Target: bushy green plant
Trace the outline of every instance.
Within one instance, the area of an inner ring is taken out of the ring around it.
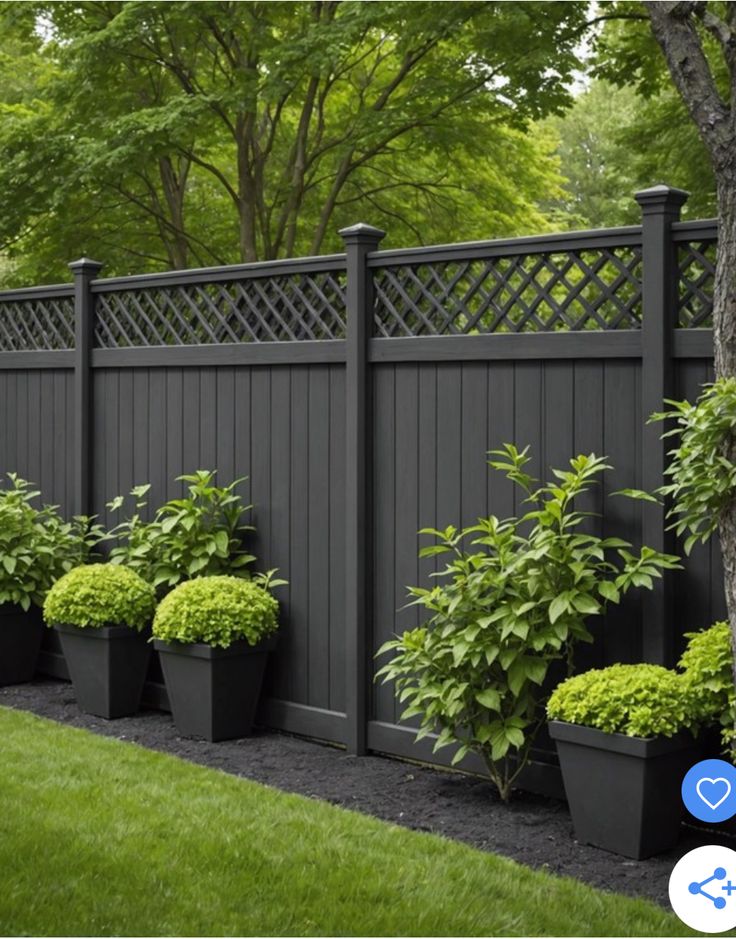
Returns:
[[[684,543],[685,552],[689,554],[695,542],[706,542],[717,529],[723,512],[731,503],[736,493],[736,462],[733,451],[736,422],[736,378],[722,378],[706,386],[696,402],[666,400],[672,410],[652,415],[651,421],[675,420],[675,426],[662,437],[677,437],[677,446],[668,452],[671,459],[665,472],[672,481],[658,490],[659,494],[673,500],[668,514],[675,519],[671,527],[680,535],[689,532]]]
[[[134,571],[120,565],[106,564],[92,564],[75,568],[58,580],[48,592],[43,607],[44,620],[48,625],[65,624],[83,627],[97,628],[107,625],[127,625],[139,631],[150,624],[156,607],[155,590]]]
[[[569,678],[557,686],[550,697],[547,706],[547,715],[551,719],[592,727],[606,732],[645,738],[659,736],[670,737],[684,729],[696,731],[698,723],[697,707],[689,685],[680,674],[661,666],[646,664],[617,664],[603,669],[595,669]]]
[[[34,489],[32,484],[10,472],[8,484],[0,488],[0,604],[9,603],[20,605],[22,609],[29,610],[32,604],[41,605],[46,593],[55,580],[77,565],[85,563],[92,549],[104,536],[102,529],[87,517],[77,516],[68,522],[61,517],[56,506],[48,505],[36,506],[41,493]]]
[[[393,680],[400,700],[408,705],[402,717],[421,716],[417,740],[439,729],[435,749],[459,743],[454,763],[470,751],[480,754],[503,800],[509,797],[512,784],[525,765],[536,734],[544,719],[542,686],[552,661],[565,657],[570,668],[574,643],[591,640],[586,618],[602,613],[632,587],[650,587],[663,570],[677,566],[677,558],[642,547],[638,556],[629,552],[629,542],[582,533],[579,529],[587,514],[574,509],[574,503],[608,467],[604,458],[584,454],[570,460],[570,470],[553,470],[556,481],[538,489],[537,481],[524,471],[528,456],[508,443],[489,464],[520,486],[533,506],[523,517],[501,520],[492,516],[467,529],[424,530],[439,542],[422,550],[419,556],[450,555],[446,568],[437,575],[445,581],[431,588],[411,587],[414,602],[431,614],[426,624],[384,644],[378,654],[393,653],[393,658],[377,673],[386,681]]]
[[[242,504],[241,498],[235,491],[243,479],[238,479],[223,487],[214,484],[215,472],[199,470],[192,474],[180,476],[177,480],[188,484],[188,495],[180,499],[172,499],[157,509],[151,522],[142,517],[150,484],[138,486],[130,491],[135,503],[132,515],[112,529],[109,537],[121,539],[121,543],[110,551],[110,561],[130,567],[157,588],[169,589],[182,581],[195,577],[222,574],[244,577],[251,577],[248,566],[256,559],[243,548],[242,537],[253,527],[241,523],[242,515],[252,507]],[[125,498],[119,495],[107,505],[112,512],[124,507]]]
[[[705,724],[720,724],[724,749],[732,756],[734,752],[734,727],[736,723],[736,690],[734,685],[732,641],[729,623],[719,622],[704,630],[686,634],[689,643],[678,664],[697,704],[699,715]]]
[[[253,646],[278,628],[278,601],[263,587],[253,582],[230,576],[208,576],[181,583],[162,600],[156,612],[153,624],[153,636],[166,642],[203,643],[226,648],[237,640],[245,639]]]

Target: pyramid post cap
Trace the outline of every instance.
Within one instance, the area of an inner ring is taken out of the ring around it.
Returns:
[[[665,206],[680,207],[686,202],[690,195],[688,191],[663,184],[659,184],[636,192],[634,197],[641,207]]]
[[[83,257],[75,261],[69,263],[68,266],[74,273],[88,271],[97,272],[103,267],[103,263],[86,257]]]
[[[362,241],[379,243],[385,237],[386,232],[378,228],[365,223],[358,223],[353,225],[339,230],[338,234],[347,242]]]

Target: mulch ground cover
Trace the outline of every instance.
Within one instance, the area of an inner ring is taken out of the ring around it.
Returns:
[[[702,844],[721,843],[736,848],[736,840],[721,832],[706,832],[683,825],[681,841],[674,851],[643,861],[628,860],[575,841],[569,812],[563,802],[519,792],[508,806],[500,803],[490,783],[472,776],[411,764],[380,756],[353,757],[334,747],[271,731],[260,731],[246,739],[216,743],[179,737],[169,714],[152,710],[110,722],[80,712],[70,683],[42,679],[28,684],[0,688],[0,705],[30,711],[40,716],[170,754],[283,790],[322,800],[415,830],[436,833],[550,872],[570,876],[608,891],[644,897],[667,906],[667,883],[674,864],[687,851]]]

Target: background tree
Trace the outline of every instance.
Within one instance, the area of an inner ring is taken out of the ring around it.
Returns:
[[[691,192],[683,214],[697,219],[715,215],[715,181],[705,148],[676,90],[669,83],[646,93],[629,85],[619,86],[602,78],[594,80],[576,96],[573,105],[561,115],[550,116],[541,123],[557,139],[556,152],[560,159],[560,171],[565,180],[561,195],[543,200],[539,207],[553,225],[563,228],[594,228],[639,224],[640,211],[631,194],[648,186],[654,181],[663,180]]]
[[[412,2],[160,2],[5,3],[0,8],[1,34],[22,43],[22,54],[9,56],[8,69],[26,71],[26,62],[41,63],[45,72],[10,100],[3,93],[8,76],[0,73],[0,99],[9,110],[0,134],[0,190],[18,192],[12,212],[0,221],[0,244],[16,260],[18,280],[34,273],[21,257],[41,259],[46,267],[55,259],[102,243],[109,270],[246,261],[325,251],[337,246],[334,229],[363,215],[411,242],[500,235],[545,226],[533,204],[559,184],[554,160],[542,138],[524,136],[525,124],[565,106],[587,7],[585,3]],[[519,168],[512,180],[507,166]]]

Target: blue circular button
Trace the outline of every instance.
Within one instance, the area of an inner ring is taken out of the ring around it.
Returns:
[[[716,759],[708,759],[697,763],[686,773],[682,785],[682,799],[688,811],[697,818],[706,822],[717,823],[725,821],[736,815],[736,767],[724,760]]]

